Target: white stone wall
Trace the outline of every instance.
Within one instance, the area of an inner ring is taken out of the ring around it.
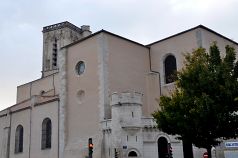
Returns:
[[[154,140],[153,142],[144,142],[143,146],[144,146],[143,150],[144,156],[146,158],[158,158],[158,149],[157,144]]]
[[[121,157],[126,157],[131,150],[136,151],[139,157],[143,157],[143,140],[141,124],[142,111],[141,110],[142,103],[141,98],[142,100],[142,94],[138,93],[123,93],[119,94],[115,93],[111,95],[111,101],[110,105],[112,106],[112,118],[111,127],[112,131],[111,138],[112,139],[111,144],[112,147],[117,149]]]

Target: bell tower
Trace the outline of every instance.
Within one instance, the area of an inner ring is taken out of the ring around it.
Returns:
[[[80,28],[66,21],[59,23],[43,27],[43,56],[42,73],[42,77],[45,77],[50,75],[56,72],[58,72],[58,55],[60,48],[83,38],[91,34],[90,27],[91,26],[84,25]]]

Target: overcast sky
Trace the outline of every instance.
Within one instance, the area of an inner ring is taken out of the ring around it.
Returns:
[[[42,53],[42,27],[56,23],[68,21],[78,26],[85,25],[90,25],[93,32],[103,29],[136,41],[143,44],[147,44],[169,36],[196,26],[200,24],[204,25],[215,31],[220,33],[238,42],[238,0],[147,0],[2,0],[0,6],[0,44],[1,48],[0,55],[0,110],[16,103],[16,86],[23,84],[41,77]]]

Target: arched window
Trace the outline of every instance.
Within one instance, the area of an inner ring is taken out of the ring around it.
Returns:
[[[172,55],[168,55],[165,59],[164,63],[165,73],[165,81],[166,85],[168,83],[174,82],[176,79],[176,70],[177,72],[176,58]]]
[[[128,155],[128,157],[137,157],[137,153],[134,151],[130,151]]]
[[[52,128],[52,124],[50,119],[49,118],[45,118],[42,123],[42,134],[41,143],[41,147],[42,149],[46,149],[51,148],[51,140]]]
[[[18,125],[16,129],[15,138],[15,153],[19,153],[23,152],[23,126],[22,125]]]
[[[158,152],[159,158],[168,158],[169,155],[168,150],[168,142],[166,138],[165,137],[161,137],[159,138],[157,144],[158,142]]]

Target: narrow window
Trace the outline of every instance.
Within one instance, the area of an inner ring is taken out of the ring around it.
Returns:
[[[57,40],[56,38],[53,44],[52,57],[52,66],[54,70],[57,66],[57,52],[58,54],[57,49]]]
[[[18,125],[16,129],[15,138],[15,153],[19,153],[23,152],[23,126],[22,125]]]
[[[167,56],[164,62],[165,74],[165,81],[166,85],[167,83],[171,83],[175,81],[176,79],[176,70],[177,72],[176,58],[172,55],[168,55],[170,56]]]
[[[41,143],[41,147],[42,149],[46,149],[51,148],[51,141],[52,127],[51,120],[48,118],[47,118],[43,120],[42,125],[42,134]]]

